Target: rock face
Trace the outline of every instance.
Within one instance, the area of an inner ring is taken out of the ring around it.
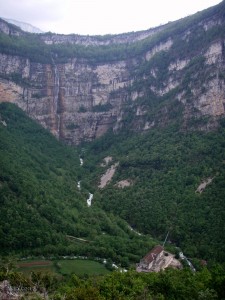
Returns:
[[[80,45],[88,46],[92,45],[93,46],[97,46],[117,44],[122,44],[133,43],[137,41],[143,40],[154,35],[159,32],[163,30],[164,26],[159,26],[159,27],[147,30],[136,32],[132,32],[124,34],[113,35],[99,36],[85,36],[73,34],[68,35],[58,34],[47,33],[47,34],[41,36],[41,38],[45,43],[49,45],[56,44],[63,44],[67,43],[73,45],[75,44]]]
[[[224,26],[225,21],[223,15],[216,15],[217,9],[211,16],[203,17],[182,31],[175,34],[166,33],[175,25],[162,26],[155,29],[139,32],[101,38],[88,36],[43,34],[39,37],[46,45],[59,44],[65,44],[99,47],[103,45],[108,47],[118,44],[126,44],[128,48],[133,45],[143,45],[144,50],[136,55],[129,54],[126,58],[118,59],[112,59],[106,58],[94,63],[91,59],[79,57],[75,55],[70,56],[65,62],[60,62],[54,52],[48,63],[38,62],[25,55],[14,55],[0,50],[0,102],[6,101],[15,103],[29,115],[51,131],[55,136],[69,144],[78,144],[82,141],[90,141],[101,136],[110,129],[117,131],[126,126],[137,131],[146,131],[157,125],[164,126],[172,119],[178,116],[182,116],[184,126],[190,126],[192,119],[199,120],[206,116],[211,120],[201,124],[197,127],[205,131],[216,126],[218,118],[225,115],[225,75],[224,52],[225,42],[220,33],[203,45],[198,46],[197,41],[193,41],[197,30],[200,37],[210,35],[212,30],[220,32]],[[26,34],[10,26],[6,22],[0,20],[0,30],[3,35],[20,36]],[[184,45],[186,50],[181,50]]]
[[[4,20],[0,18],[0,32],[7,34],[5,35],[16,36],[22,36],[23,34],[23,33],[18,27],[11,25],[7,22]]]
[[[11,19],[8,19],[4,18],[5,21],[9,23],[13,24],[19,27],[24,31],[32,33],[43,33],[43,31],[38,28],[31,25],[30,24],[15,20]]]

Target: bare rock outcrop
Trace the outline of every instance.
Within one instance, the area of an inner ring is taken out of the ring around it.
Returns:
[[[16,104],[30,116],[52,132],[58,138],[71,145],[78,144],[82,141],[91,141],[103,135],[110,129],[115,132],[127,126],[132,130],[140,132],[149,130],[158,125],[166,125],[173,116],[177,103],[181,104],[183,117],[185,125],[192,118],[211,117],[212,127],[216,127],[217,121],[220,117],[225,115],[225,85],[224,81],[225,67],[225,42],[221,39],[216,38],[205,47],[197,52],[194,58],[182,53],[176,53],[176,45],[178,37],[184,43],[188,43],[194,27],[189,27],[176,38],[176,43],[173,36],[166,36],[148,47],[140,54],[118,60],[107,59],[95,62],[91,60],[74,56],[69,58],[64,62],[57,61],[57,55],[53,54],[51,60],[47,63],[38,63],[25,56],[6,54],[0,51],[0,102],[11,102]],[[154,38],[166,28],[166,25],[145,31],[114,36],[98,37],[71,35],[66,35],[45,34],[40,37],[47,44],[78,44],[84,46],[103,46],[124,43],[128,45],[141,40]],[[222,26],[225,20],[214,16],[196,25],[207,33],[214,26]],[[0,31],[9,36],[26,34],[21,31],[0,20]],[[153,60],[160,55],[164,56],[168,53],[173,58],[162,67],[159,60]],[[193,68],[193,64],[198,63],[198,59],[202,62],[201,67]],[[167,102],[165,106],[159,103],[167,99],[172,99],[171,103]],[[206,125],[199,128],[203,130],[210,127]],[[161,105],[159,109],[154,110],[158,103]]]

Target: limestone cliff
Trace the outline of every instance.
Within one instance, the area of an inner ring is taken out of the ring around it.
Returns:
[[[24,35],[24,32],[18,27],[12,24],[10,24],[6,21],[5,20],[0,18],[0,32],[1,32],[7,35],[14,36],[20,36]]]
[[[72,45],[77,44],[79,45],[90,46],[90,45],[95,46],[105,45],[133,43],[137,41],[143,40],[156,34],[163,30],[165,26],[164,27],[163,25],[156,28],[135,32],[126,33],[122,34],[115,35],[95,36],[88,36],[72,34],[68,35],[59,34],[47,33],[41,36],[41,38],[45,43],[49,45],[56,44],[63,44],[67,43]]]
[[[182,117],[184,129],[193,125],[201,129],[207,130],[216,126],[218,118],[225,115],[225,75],[224,52],[225,41],[224,34],[224,14],[220,12],[225,10],[225,6],[223,1],[222,4],[208,10],[192,19],[188,18],[150,30],[114,36],[97,37],[70,35],[69,36],[49,34],[38,35],[40,46],[44,43],[43,51],[48,51],[49,57],[47,61],[39,61],[21,52],[15,54],[5,48],[0,49],[0,102],[6,101],[15,103],[59,138],[70,144],[77,144],[84,140],[90,141],[102,135],[109,129],[116,131],[127,126],[131,129],[140,131],[149,130],[154,126],[163,126],[176,117]],[[56,45],[80,45],[85,53],[90,50],[87,56],[71,54],[62,60],[54,48],[44,48]],[[25,33],[10,29],[6,22],[0,22],[0,30],[3,37],[9,35],[25,35]],[[111,45],[124,45],[121,51],[122,55],[108,56]],[[96,56],[101,58],[93,60],[90,52],[99,51]],[[204,118],[204,122],[199,122]]]

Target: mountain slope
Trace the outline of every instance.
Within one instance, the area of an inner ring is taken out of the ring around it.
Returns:
[[[218,126],[218,120],[225,115],[225,85],[224,81],[225,67],[224,61],[225,21],[225,1],[217,5],[194,15],[150,30],[119,35],[89,37],[89,36],[46,34],[35,35],[17,31],[12,33],[12,27],[6,28],[6,22],[0,22],[0,100],[15,103],[30,116],[38,121],[58,138],[69,144],[78,144],[84,141],[91,141],[103,135],[110,129],[118,132],[128,127],[135,131],[141,132],[148,131],[152,128],[166,126],[178,117],[183,120],[182,127],[188,129],[212,130]],[[193,120],[197,121],[193,126]]]
[[[190,257],[196,257],[215,260],[224,261],[225,212],[225,189],[224,185],[225,175],[224,167],[225,155],[225,132],[223,124],[218,130],[210,133],[181,131],[179,121],[165,129],[153,129],[148,133],[137,135],[130,132],[119,135],[109,134],[87,146],[85,156],[87,173],[91,169],[90,180],[95,186],[99,186],[101,175],[112,165],[119,163],[112,179],[106,186],[99,190],[100,195],[97,200],[103,209],[119,215],[140,232],[147,233],[162,240],[165,238],[166,232],[169,232],[169,240],[181,248]],[[107,167],[101,167],[102,160],[105,156],[114,158]],[[124,181],[129,183],[127,187],[121,188],[119,183]],[[98,167],[92,176],[94,166]]]
[[[68,254],[107,257],[119,262],[125,258],[126,262],[137,260],[150,248],[153,242],[146,237],[140,237],[132,232],[124,221],[112,215],[107,214],[93,203],[91,207],[87,207],[88,190],[80,163],[77,151],[60,143],[48,132],[29,118],[19,109],[11,104],[2,103],[0,107],[0,198],[1,205],[0,220],[0,230],[1,254],[17,253],[25,255],[35,254],[48,255]],[[80,191],[77,185],[78,181],[82,178]],[[78,240],[80,238],[87,241]]]
[[[10,19],[2,18],[9,23],[13,24],[21,28],[23,31],[33,33],[43,33],[43,31],[36,27],[28,23],[23,22],[11,19]]]
[[[3,103],[1,131],[2,198],[4,213],[2,221],[5,252],[9,244],[12,251],[24,244],[28,252],[29,247],[40,253],[49,251],[40,246],[58,244],[51,250],[58,253],[58,245],[62,244],[63,251],[69,251],[65,247],[70,245],[73,251],[113,257],[126,256],[133,261],[147,249],[145,237],[135,237],[118,215],[127,220],[129,224],[142,232],[163,240],[168,230],[170,240],[179,246],[190,256],[224,261],[224,159],[225,73],[225,0],[218,5],[197,14],[152,30],[115,36],[93,37],[72,35],[68,36],[51,34],[35,35],[25,33],[0,21],[0,102],[13,102],[62,141],[70,145],[83,144],[80,153],[73,149],[66,149],[37,125],[29,120],[17,109]],[[113,156],[113,162],[116,172],[111,183],[102,190],[98,187],[101,175],[108,169],[101,166],[102,159]],[[42,228],[31,238],[22,235],[18,223],[26,233],[29,228],[30,213],[33,209],[35,217],[32,232],[37,228]],[[71,245],[66,236],[86,238],[90,243],[86,245]],[[94,193],[94,205],[89,209],[86,203],[89,192]],[[79,168],[79,153],[85,160],[84,167]],[[117,187],[124,180],[131,185],[123,189]],[[206,187],[201,193],[195,192],[204,183]],[[77,185],[81,179],[82,185],[81,192]],[[94,141],[89,146],[83,142]],[[50,235],[42,235],[44,230]]]

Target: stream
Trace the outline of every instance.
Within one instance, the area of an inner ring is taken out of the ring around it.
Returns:
[[[89,208],[92,204],[93,196],[94,196],[93,194],[89,192],[89,195],[86,201],[87,201],[87,205]],[[78,181],[77,183],[77,187],[80,192],[81,189],[81,181]],[[80,166],[83,166],[84,162],[84,161],[81,157],[79,158],[80,162]]]
[[[197,272],[196,271],[193,265],[188,259],[186,256],[184,256],[183,252],[180,251],[179,254],[180,259],[185,260],[188,265],[193,272]],[[89,192],[89,195],[86,201],[87,202],[87,206],[90,207],[92,204],[93,196],[94,196],[93,194]],[[141,236],[142,234],[135,230],[130,226],[129,225],[129,229],[138,235]],[[77,186],[78,190],[81,190],[81,181],[78,181]],[[84,162],[84,161],[80,156],[79,160],[80,158],[80,166],[83,166]],[[168,233],[167,236],[164,242],[164,244],[168,236]],[[118,266],[114,266],[115,268]]]
[[[84,161],[82,160],[84,159],[80,158],[80,166],[83,166]]]
[[[179,252],[179,255],[180,259],[185,260],[190,268],[193,272],[196,272],[196,270],[193,265],[188,259],[186,256],[184,256],[183,252]]]
[[[87,199],[87,203],[88,207],[90,207],[92,203],[93,195],[94,194],[89,193],[89,198]]]

